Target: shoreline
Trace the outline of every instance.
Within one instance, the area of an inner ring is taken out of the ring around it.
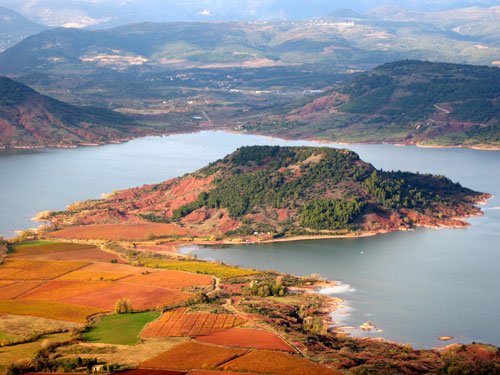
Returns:
[[[500,146],[476,145],[438,145],[408,142],[371,141],[350,142],[345,140],[339,141],[311,137],[301,138],[295,138],[284,135],[278,135],[255,132],[243,132],[228,128],[213,128],[211,129],[205,129],[171,132],[146,134],[135,137],[123,138],[100,143],[81,143],[69,145],[30,145],[8,146],[0,146],[0,150],[34,150],[54,148],[55,149],[72,149],[80,147],[95,147],[113,144],[119,144],[146,137],[158,136],[158,137],[171,135],[199,133],[204,131],[213,132],[221,131],[231,134],[250,135],[254,135],[290,141],[300,141],[300,140],[319,143],[330,144],[335,144],[343,146],[356,145],[380,145],[384,144],[402,147],[414,146],[419,148],[440,149],[470,149],[482,151],[500,151]]]

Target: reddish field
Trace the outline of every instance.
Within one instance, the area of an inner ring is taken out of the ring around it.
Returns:
[[[109,281],[109,280],[113,281],[121,279],[130,276],[130,274],[124,273],[95,272],[79,270],[80,271],[74,271],[66,274],[56,280],[62,280],[85,281]]]
[[[65,274],[72,271],[83,267],[89,263],[82,262],[55,262],[31,260],[15,258],[16,259],[8,259],[2,266],[2,268],[11,269],[15,269],[18,271],[6,275],[2,275],[2,279],[13,280],[49,280]]]
[[[181,372],[164,370],[138,369],[133,369],[135,370],[124,371],[119,373],[119,375],[184,375],[187,373],[185,372]],[[52,375],[54,374],[49,374]]]
[[[140,286],[117,283],[113,283],[113,285],[97,290],[62,300],[64,302],[79,305],[90,306],[109,310],[113,310],[117,300],[124,299],[130,299],[134,310],[154,309],[155,308],[182,302],[190,298],[194,294],[157,288],[149,286]]]
[[[89,316],[105,311],[95,308],[83,306],[78,306],[56,302],[36,301],[0,300],[0,313],[15,315],[23,315],[34,316],[44,318],[82,323],[86,323]]]
[[[139,275],[145,272],[143,268],[131,266],[123,264],[101,263],[94,263],[80,269],[79,271],[86,272],[97,272],[116,273],[120,273],[130,275]],[[156,272],[156,271],[148,269],[148,271]]]
[[[130,284],[155,286],[163,288],[174,289],[187,288],[193,286],[208,286],[213,285],[214,281],[212,277],[204,275],[190,273],[178,271],[159,271],[151,274],[134,276],[122,280],[119,282]]]
[[[42,283],[39,281],[30,281],[26,282],[21,282],[13,284],[0,288],[0,300],[4,300],[13,299],[35,288]]]
[[[157,356],[138,365],[138,367],[145,368],[179,370],[202,369],[213,369],[232,358],[243,355],[246,351],[242,349],[234,349],[208,345],[190,341],[179,345]]]
[[[141,336],[143,338],[174,337],[192,336],[203,335],[207,335],[214,332],[238,326],[247,322],[242,318],[236,317],[235,315],[223,314],[195,313],[186,313],[186,309],[178,309],[164,313],[160,319],[150,323],[143,332]]]
[[[86,282],[66,280],[53,280],[23,296],[19,299],[25,300],[42,301],[60,301],[105,288],[114,285],[110,282]]]
[[[253,373],[243,372],[245,373],[239,372],[226,371],[206,370],[194,370],[196,371],[191,371],[187,374],[192,375],[263,375],[261,374],[257,373]],[[274,374],[266,374],[269,375],[276,375]],[[303,374],[306,375],[308,374]]]
[[[190,235],[189,231],[174,224],[161,224],[150,223],[146,224],[112,224],[92,225],[72,227],[49,233],[47,236],[54,238],[64,238],[88,240],[131,240],[144,240],[150,232],[155,236],[185,236]]]
[[[278,350],[290,352],[295,352],[294,349],[285,342],[278,336],[273,333],[261,330],[253,329],[232,328],[223,331],[211,333],[210,335],[197,337],[196,339],[201,342],[211,344],[233,347],[274,350]]]
[[[95,246],[86,244],[68,243],[56,243],[52,244],[48,244],[31,246],[20,246],[18,247],[14,246],[14,250],[13,254],[8,255],[12,257],[47,254],[51,253],[60,252],[72,251],[77,250],[90,249],[95,248]]]
[[[115,260],[119,262],[124,262],[120,257],[116,255],[102,250],[94,247],[86,249],[80,250],[76,250],[60,252],[54,252],[35,255],[25,255],[16,257],[22,259],[36,259],[41,260],[64,261],[71,260],[75,261],[86,260],[84,261],[106,262],[110,262],[111,260]]]
[[[249,372],[272,373],[282,375],[340,375],[340,373],[326,368],[319,365],[306,359],[281,352],[273,351],[265,351],[257,350],[223,364],[220,369],[227,370]]]

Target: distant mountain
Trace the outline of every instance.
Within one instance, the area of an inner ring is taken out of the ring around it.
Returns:
[[[0,50],[2,51],[14,45],[30,35],[34,35],[48,28],[46,27],[32,22],[15,12],[6,8],[0,7]]]
[[[243,127],[246,131],[271,132],[292,137],[306,137],[355,142],[383,142],[456,146],[479,146],[483,147],[500,146],[500,68],[415,61],[401,61],[383,65],[369,72],[360,75],[352,81],[298,109],[286,114],[265,119],[259,124],[253,123]]]
[[[365,12],[381,5],[400,6],[413,11],[440,11],[475,6],[488,7],[500,4],[499,0],[465,0],[461,1],[449,0],[352,0],[348,3],[342,0],[221,0],[217,1],[209,0],[129,0],[125,1],[105,0],[92,1],[78,0],[1,0],[0,4],[23,13],[29,18],[39,23],[51,26],[102,27],[118,26],[130,23],[145,22],[161,22],[184,21],[188,22],[204,20],[247,21],[284,19],[289,20],[300,20],[316,17],[322,17],[340,8],[348,7],[359,13]]]
[[[305,147],[254,146],[244,147],[196,172],[158,184],[120,191],[103,199],[73,204],[71,210],[49,214],[51,223],[61,227],[78,224],[77,230],[87,230],[80,225],[97,224],[151,222],[179,225],[199,236],[241,237],[266,239],[314,235],[349,235],[382,233],[419,226],[445,226],[459,227],[467,225],[455,218],[480,214],[480,210],[472,204],[488,196],[462,187],[444,177],[403,172],[384,172],[363,161],[353,151],[323,147]]]
[[[144,134],[145,130],[137,127],[134,121],[127,117],[116,112],[98,108],[72,106],[40,94],[28,87],[5,77],[0,77],[0,147],[68,146],[91,143],[98,144]]]
[[[74,71],[92,73],[96,68],[123,70],[140,67],[142,72],[154,69],[167,69],[247,67],[266,67],[280,65],[315,64],[364,70],[385,62],[406,59],[416,59],[488,65],[499,62],[500,47],[495,47],[495,42],[478,42],[469,35],[465,35],[426,22],[385,20],[376,18],[349,19],[344,18],[327,18],[306,21],[288,22],[284,21],[241,23],[234,22],[174,23],[141,23],[111,29],[96,31],[62,28],[49,30],[28,38],[0,54],[0,73],[16,75],[37,72],[69,73]],[[345,11],[337,13],[337,17],[354,14]],[[496,27],[496,22],[491,21],[493,31]],[[478,40],[484,37],[478,34]]]

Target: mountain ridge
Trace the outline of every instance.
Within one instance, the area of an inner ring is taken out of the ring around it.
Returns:
[[[52,146],[63,147],[87,144],[101,144],[141,135],[146,127],[138,128],[134,120],[121,114],[106,109],[91,107],[79,107],[67,104],[47,96],[42,95],[29,87],[14,81],[6,77],[0,77],[0,147],[43,147]]]

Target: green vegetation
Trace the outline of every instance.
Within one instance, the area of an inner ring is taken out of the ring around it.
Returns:
[[[327,229],[332,230],[345,228],[350,223],[359,216],[366,204],[366,202],[360,201],[358,197],[351,201],[347,201],[339,199],[329,200],[315,200],[310,203],[306,203],[301,209],[302,221],[301,225],[308,228],[319,230]]]
[[[252,270],[222,264],[200,261],[194,261],[190,260],[186,261],[181,261],[150,258],[139,258],[140,263],[147,267],[154,268],[159,268],[171,270],[187,271],[188,272],[212,275],[222,278],[229,278],[257,274],[261,272]]]
[[[214,189],[207,193],[200,194],[198,200],[175,211],[173,217],[174,221],[201,207],[216,208],[226,208],[231,217],[240,217],[261,207],[286,208],[294,208],[302,203],[315,198],[314,187],[318,184],[326,185],[321,188],[325,190],[339,183],[345,179],[364,172],[354,167],[354,162],[360,159],[357,154],[348,151],[329,148],[316,149],[312,148],[285,148],[277,146],[271,147],[244,147],[239,149],[237,153],[225,158],[217,167],[213,165],[199,171],[204,174],[216,173],[217,168],[225,167],[224,178],[219,178]],[[296,178],[291,178],[291,171],[280,170],[296,164],[302,175]],[[319,160],[309,163],[305,161],[312,157]]]
[[[58,242],[42,240],[37,240],[33,241],[28,241],[10,246],[11,249],[14,250],[30,247],[42,245],[57,244]]]
[[[156,319],[160,316],[159,312],[151,311],[153,312],[149,312],[126,314],[121,314],[106,316],[95,326],[91,327],[88,331],[83,334],[83,339],[90,342],[104,343],[122,345],[135,345],[139,340],[139,336],[144,327],[150,322]]]

